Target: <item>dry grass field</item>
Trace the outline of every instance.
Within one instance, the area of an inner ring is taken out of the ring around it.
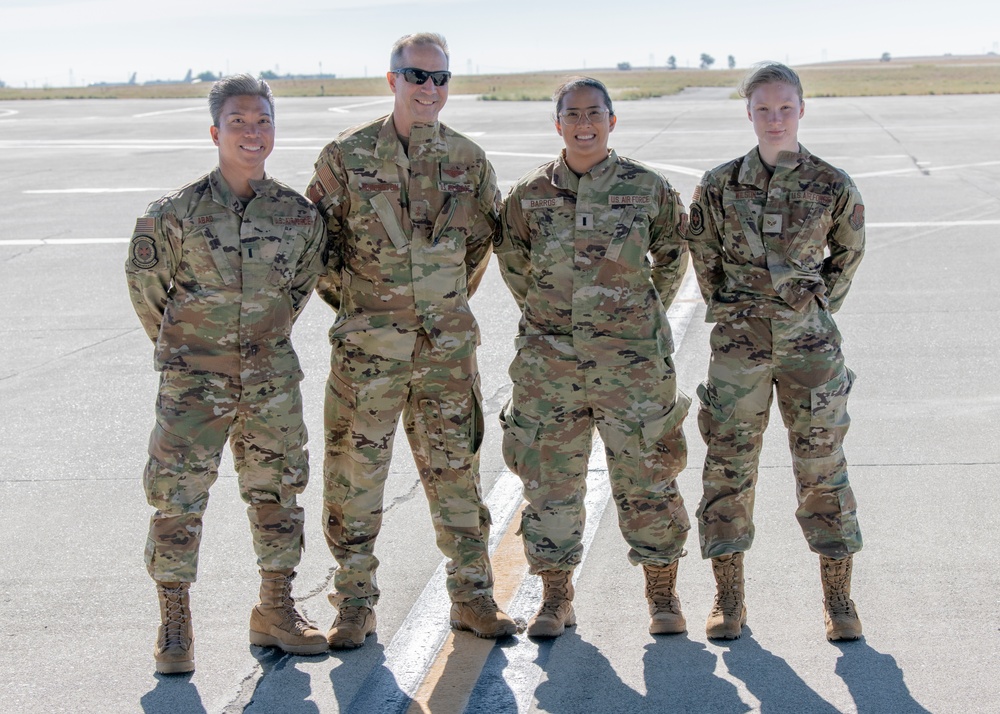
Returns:
[[[1000,56],[991,55],[894,58],[889,61],[868,60],[797,66],[809,96],[825,97],[1000,93]],[[689,86],[737,87],[746,70],[711,70],[651,68],[636,68],[630,70],[596,69],[579,72],[599,79],[608,86],[614,99],[637,99],[674,94]],[[556,86],[566,77],[578,73],[560,71],[521,74],[457,75],[452,80],[452,93],[477,95],[484,100],[547,100]],[[110,85],[81,87],[32,89],[0,88],[0,99],[165,98],[205,97],[210,83],[176,84]],[[389,93],[383,76],[368,78],[322,79],[274,79],[270,83],[276,96],[377,96]]]

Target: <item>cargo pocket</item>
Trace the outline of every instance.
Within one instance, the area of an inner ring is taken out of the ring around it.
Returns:
[[[709,382],[703,382],[697,386],[697,394],[700,404],[698,419],[699,430],[705,443],[710,446],[722,446],[720,438],[723,433],[722,426],[730,421],[735,413],[736,400],[725,400]]]
[[[518,416],[513,407],[512,400],[508,399],[501,411],[499,417],[503,433],[502,448],[502,455],[507,466],[515,475],[521,475],[520,470],[525,461],[525,456],[528,451],[535,449],[534,443],[539,427],[539,423],[526,420],[523,415]]]
[[[810,445],[814,447],[828,445],[830,441],[830,432],[837,432],[840,440],[845,435],[850,424],[850,419],[847,409],[847,401],[856,375],[846,365],[841,372],[828,382],[811,390],[810,400],[811,404]]]
[[[296,496],[304,491],[308,482],[309,473],[308,452],[305,447],[307,436],[306,428],[302,426],[293,432],[287,435],[284,441],[284,453],[282,475],[279,495],[280,503],[287,508],[294,505]]]

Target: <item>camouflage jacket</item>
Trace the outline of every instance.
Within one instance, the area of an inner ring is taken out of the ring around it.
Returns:
[[[418,334],[426,332],[438,356],[458,357],[475,351],[480,331],[467,301],[478,286],[489,260],[499,209],[499,194],[494,171],[480,146],[442,124],[412,126],[407,151],[401,144],[390,115],[346,131],[321,151],[306,195],[317,204],[327,224],[330,248],[327,275],[320,282],[316,292],[339,313],[330,333],[332,339],[343,339],[370,353],[400,360],[410,360]]]
[[[647,358],[671,354],[673,347],[665,309],[676,295],[686,264],[684,235],[688,219],[677,193],[657,171],[610,151],[608,158],[580,178],[568,167],[563,156],[526,174],[512,189],[504,204],[496,250],[503,277],[522,312],[517,347],[542,342],[583,362],[593,360],[605,366],[631,360],[637,352]]]
[[[701,291],[708,305],[707,322],[737,316],[778,317],[790,308],[801,312],[812,299],[834,312],[841,306],[864,251],[864,206],[857,188],[847,174],[809,153],[801,144],[797,153],[782,151],[772,176],[761,159],[757,148],[740,158],[706,172],[695,192],[690,210],[689,244]]]
[[[294,190],[266,176],[262,181],[250,181],[257,195],[244,207],[216,170],[150,204],[145,214],[137,220],[125,268],[132,304],[147,334],[155,343],[155,369],[223,374],[251,384],[282,376],[302,375],[290,338],[293,321],[304,307],[324,267],[325,232],[316,208]]]

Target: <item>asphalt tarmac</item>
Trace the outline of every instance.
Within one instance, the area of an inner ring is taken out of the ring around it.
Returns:
[[[537,644],[520,635],[497,643],[450,631],[441,557],[405,438],[398,439],[379,544],[379,630],[360,650],[297,658],[248,645],[247,626],[259,582],[245,515],[228,452],[206,516],[198,582],[192,587],[197,669],[193,675],[156,676],[151,658],[158,620],[155,591],[141,561],[149,517],[141,483],[157,382],[151,346],[129,304],[122,270],[134,220],[151,200],[213,168],[216,157],[203,100],[0,102],[0,571],[0,710],[11,712],[713,712],[1000,712],[1000,580],[997,551],[1000,493],[1000,277],[1000,95],[808,99],[799,137],[808,149],[851,173],[866,200],[868,251],[838,319],[848,363],[857,374],[846,450],[866,545],[855,559],[854,594],[865,628],[864,640],[835,644],[825,641],[818,567],[796,524],[794,483],[780,416],[773,413],[762,456],[756,506],[757,538],[747,558],[748,626],[741,640],[719,644],[703,636],[715,584],[692,533],[678,582],[690,632],[669,638],[648,636],[641,570],[630,566],[608,497],[606,465],[599,449],[591,462],[586,558],[577,572],[577,626],[555,641]],[[720,90],[689,90],[678,97],[617,103],[613,148],[660,169],[688,201],[701,172],[747,151],[756,143],[742,104]],[[481,475],[493,515],[497,596],[512,614],[528,617],[538,605],[538,579],[527,575],[516,530],[519,484],[502,463],[497,413],[507,397],[517,313],[494,265],[472,304],[484,331],[480,358],[487,423]],[[326,598],[334,566],[321,532],[322,401],[329,356],[330,308],[313,298],[293,334],[306,374],[303,386],[313,477],[303,497],[308,543],[294,588],[304,613],[325,630],[336,615]],[[548,103],[499,103],[454,96],[441,119],[479,141],[494,162],[503,189],[560,150]],[[276,149],[267,163],[271,175],[302,190],[321,147],[343,129],[389,112],[391,97],[278,99]],[[699,295],[690,280],[671,309],[680,388],[692,396],[707,371],[709,329]],[[692,411],[685,425],[691,454],[679,483],[693,521],[704,450]]]

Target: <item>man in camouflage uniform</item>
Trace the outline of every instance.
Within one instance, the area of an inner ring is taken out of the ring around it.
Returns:
[[[788,431],[799,506],[795,514],[811,549],[820,555],[827,635],[830,640],[855,639],[861,635],[861,624],[850,596],[852,555],[863,547],[842,444],[849,422],[846,405],[854,376],[844,363],[839,332],[831,316],[842,304],[864,251],[864,205],[851,177],[810,153],[797,142],[798,122],[805,112],[799,76],[783,65],[767,62],[750,73],[742,89],[759,144],[745,156],[708,171],[694,193],[688,239],[701,290],[708,305],[707,320],[716,322],[711,338],[712,354],[708,378],[699,388],[699,427],[708,448],[703,474],[704,495],[697,512],[703,558],[711,558],[717,584],[716,602],[706,625],[709,638],[737,639],[746,620],[743,587],[743,553],[752,545],[754,492],[760,451],[775,388],[782,417]]]
[[[404,36],[393,46],[387,80],[395,96],[392,114],[343,133],[320,153],[308,193],[326,219],[330,244],[328,273],[316,290],[338,313],[331,331],[332,361],[325,403],[325,537],[339,565],[330,599],[339,612],[327,638],[333,648],[358,648],[376,628],[375,606],[379,598],[374,550],[382,519],[383,493],[400,413],[427,497],[439,547],[448,558],[447,577],[452,626],[489,638],[514,634],[514,622],[499,610],[492,596],[493,578],[487,549],[490,517],[481,495],[478,460],[483,427],[476,349],[480,333],[468,303],[487,266],[500,203],[494,171],[479,146],[437,121],[448,95],[448,52],[444,38],[431,33]]]
[[[227,436],[233,452],[241,496],[246,503],[261,578],[260,602],[251,613],[250,642],[301,654],[316,654],[328,648],[323,633],[311,627],[295,609],[290,590],[302,547],[303,510],[295,504],[309,477],[299,382],[303,376],[289,336],[323,269],[324,225],[315,208],[306,198],[264,174],[264,163],[274,144],[273,99],[266,83],[244,74],[218,81],[210,91],[211,135],[219,150],[219,165],[212,172],[152,203],[135,225],[125,269],[132,303],[155,348],[155,366],[161,375],[144,483],[147,500],[154,507],[145,554],[148,571],[158,586],[162,622],[154,655],[158,673],[189,672],[195,667],[188,587],[196,579],[202,519]]]
[[[617,121],[606,87],[595,79],[579,77],[556,90],[556,129],[567,147],[560,157],[525,175],[513,188],[502,209],[502,231],[496,249],[503,276],[522,312],[515,358],[510,367],[514,393],[502,412],[504,460],[523,482],[526,503],[520,528],[530,571],[543,577],[543,603],[527,629],[530,636],[555,637],[574,624],[572,572],[581,560],[586,475],[595,426],[604,441],[613,495],[631,563],[643,565],[651,617],[650,633],[679,633],[687,629],[675,588],[677,568],[690,525],[675,477],[685,467],[687,452],[681,425],[691,401],[677,390],[671,355],[673,346],[665,309],[675,297],[686,263],[685,229],[687,216],[676,192],[658,172],[608,150],[608,138]]]

